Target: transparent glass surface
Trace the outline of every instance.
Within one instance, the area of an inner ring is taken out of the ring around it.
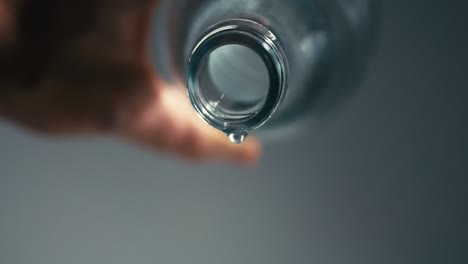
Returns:
[[[207,105],[212,113],[216,113],[220,118],[231,119],[245,118],[259,112],[265,104],[269,88],[269,73],[267,68],[261,57],[253,50],[245,46],[237,44],[229,44],[216,48],[207,55],[201,65],[196,84],[206,105]]]
[[[305,121],[319,119],[334,111],[355,89],[361,78],[367,58],[371,52],[376,34],[378,10],[378,0],[238,0],[234,1],[214,0],[165,0],[159,12],[154,46],[159,52],[158,58],[163,72],[168,73],[169,79],[181,79],[185,81],[195,110],[208,124],[230,135],[235,131],[243,135],[264,126],[263,132],[280,131],[284,128],[301,130]],[[259,24],[233,35],[229,42],[211,43],[204,36],[219,33],[216,25],[233,20],[247,20]],[[191,60],[195,53],[204,53],[196,60]],[[249,42],[253,40],[261,45],[254,47]]]
[[[258,128],[270,119],[279,105],[287,86],[287,63],[284,57],[284,53],[272,32],[257,22],[245,19],[230,19],[215,25],[202,35],[193,50],[188,62],[187,79],[188,93],[194,108],[202,119],[214,127],[226,133],[232,142],[239,143],[243,141],[249,132]]]

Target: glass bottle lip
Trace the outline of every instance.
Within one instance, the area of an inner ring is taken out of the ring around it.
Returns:
[[[233,133],[247,133],[258,128],[270,119],[278,107],[285,94],[287,84],[288,70],[287,61],[278,39],[271,31],[262,25],[254,21],[246,19],[230,19],[215,25],[206,31],[195,45],[188,60],[186,76],[189,97],[194,108],[198,115],[206,122],[210,125],[228,134]],[[247,116],[236,118],[227,118],[217,114],[208,107],[204,101],[202,88],[198,84],[198,79],[201,67],[207,59],[210,53],[216,49],[225,45],[231,45],[233,44],[239,44],[251,49],[257,53],[262,59],[269,73],[269,88],[263,106],[257,111]]]

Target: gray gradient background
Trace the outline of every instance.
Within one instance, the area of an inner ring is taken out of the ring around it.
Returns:
[[[220,166],[197,166],[152,153],[108,139],[52,141],[35,137],[4,124],[0,127],[0,264],[70,264],[95,263],[104,264],[151,263],[172,264],[193,263],[198,264],[357,263],[468,263],[467,217],[468,169],[468,32],[468,4],[464,1],[389,1],[384,2],[384,18],[379,49],[361,91],[350,100],[337,115],[311,130],[309,136],[267,146],[261,166],[252,170]]]

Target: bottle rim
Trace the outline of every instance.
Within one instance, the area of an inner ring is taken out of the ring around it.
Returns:
[[[186,76],[188,92],[192,105],[197,113],[205,122],[229,135],[236,134],[245,134],[258,128],[267,122],[272,116],[277,109],[285,94],[288,81],[288,72],[287,61],[278,39],[269,29],[257,22],[246,19],[230,19],[215,25],[209,29],[202,36],[194,47],[188,60]],[[235,44],[244,46],[250,49],[260,56],[268,71],[269,77],[269,83],[268,92],[261,108],[254,112],[248,115],[234,118],[227,118],[217,113],[208,107],[204,99],[203,88],[199,85],[200,70],[212,52],[221,47],[227,45],[237,45]]]

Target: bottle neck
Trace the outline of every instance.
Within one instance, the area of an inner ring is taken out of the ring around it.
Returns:
[[[187,83],[188,91],[193,107],[201,118],[213,127],[226,133],[233,143],[241,143],[250,132],[258,128],[270,119],[280,104],[286,92],[288,81],[288,70],[287,61],[278,39],[269,29],[254,21],[243,19],[232,19],[220,23],[210,28],[200,39],[192,50],[187,69]]]

